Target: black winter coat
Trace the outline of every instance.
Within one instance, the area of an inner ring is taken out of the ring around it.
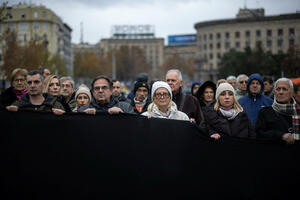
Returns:
[[[229,120],[222,115],[220,111],[216,111],[213,109],[208,107],[204,110],[204,114],[206,125],[207,130],[209,135],[216,133],[220,134],[222,136],[232,136],[246,138],[255,138],[256,134],[254,130],[254,127],[252,123],[249,119],[245,111],[239,113],[233,120]]]
[[[5,91],[1,93],[0,100],[0,104],[2,108],[6,108],[5,107],[10,105],[14,102],[18,100],[17,96],[16,95],[13,91],[13,87],[10,87],[5,90]]]

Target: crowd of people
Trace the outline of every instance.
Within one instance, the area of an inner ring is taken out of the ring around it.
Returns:
[[[1,93],[0,100],[0,108],[15,112],[23,110],[49,112],[59,115],[66,113],[76,112],[94,115],[99,112],[105,112],[112,114],[128,113],[141,116],[188,121],[198,126],[208,136],[216,140],[226,136],[249,138],[269,138],[283,141],[287,144],[292,144],[299,139],[300,129],[300,85],[287,78],[280,78],[275,81],[269,76],[262,76],[256,73],[250,75],[242,74],[235,76],[229,76],[225,79],[220,79],[215,83],[209,80],[203,83],[196,81],[192,83],[191,94],[186,94],[183,90],[183,81],[181,72],[177,69],[170,69],[166,74],[164,80],[153,80],[149,82],[146,74],[137,77],[132,91],[127,95],[122,93],[120,80],[112,80],[103,74],[94,78],[90,87],[82,84],[76,89],[73,77],[66,76],[62,77],[52,74],[48,69],[28,71],[17,67],[11,74],[11,86]]]

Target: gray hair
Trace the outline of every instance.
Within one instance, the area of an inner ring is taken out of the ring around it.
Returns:
[[[184,80],[182,78],[182,74],[180,70],[176,69],[171,69],[167,71],[166,75],[167,75],[172,72],[176,72],[177,73],[180,80]]]
[[[245,77],[249,78],[248,77],[246,74],[242,74],[238,75],[238,77],[236,79],[238,83],[239,81],[239,79]]]
[[[70,81],[73,88],[74,88],[75,84],[73,79],[69,76],[63,76],[65,77],[61,77],[60,80],[61,83],[65,81]]]
[[[290,79],[283,77],[284,78],[279,78],[275,83],[275,87],[273,88],[276,88],[277,83],[280,82],[288,82],[291,89],[293,92],[293,83]]]
[[[237,79],[236,76],[231,75],[226,78],[227,81],[232,80],[236,80]]]

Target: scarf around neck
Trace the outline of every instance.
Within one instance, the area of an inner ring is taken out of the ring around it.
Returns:
[[[236,110],[232,108],[232,109],[227,110],[220,108],[219,109],[222,115],[228,119],[228,120],[232,120],[241,112],[239,112]]]
[[[14,88],[13,87],[13,91],[16,95],[18,99],[20,99],[22,95],[28,93],[28,91],[29,90],[25,89],[21,91],[17,90]]]

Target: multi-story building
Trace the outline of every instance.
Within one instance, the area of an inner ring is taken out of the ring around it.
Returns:
[[[134,47],[138,47],[143,51],[146,58],[147,63],[149,63],[152,67],[152,71],[147,73],[153,76],[160,76],[160,67],[164,61],[164,38],[155,38],[152,31],[153,27],[149,27],[149,25],[143,26],[142,25],[138,26],[129,26],[125,25],[123,26],[118,26],[118,31],[115,32],[111,38],[106,39],[102,39],[97,45],[101,51],[103,55],[106,55],[109,51],[114,49],[118,49],[122,46]],[[123,28],[124,31],[119,31]]]
[[[6,20],[0,21],[0,34],[2,34],[6,29],[15,30],[18,36],[19,43],[24,45],[27,42],[31,40],[36,40],[44,42],[48,49],[51,55],[59,54],[65,62],[67,67],[67,71],[69,75],[73,75],[72,51],[71,44],[71,35],[72,29],[59,18],[54,12],[47,8],[43,6],[37,6],[33,4],[28,5],[24,3],[20,3],[18,4],[6,7],[4,12],[4,16],[6,16]]]
[[[232,48],[242,51],[248,46],[254,48],[257,42],[261,42],[265,49],[273,53],[286,52],[292,46],[300,44],[300,13],[294,13],[271,16],[264,16],[264,9],[241,9],[235,18],[201,22],[194,25],[197,32],[196,66],[197,72],[197,79],[202,81],[211,80],[217,81],[218,77],[218,73],[219,61],[223,54],[230,50]]]

